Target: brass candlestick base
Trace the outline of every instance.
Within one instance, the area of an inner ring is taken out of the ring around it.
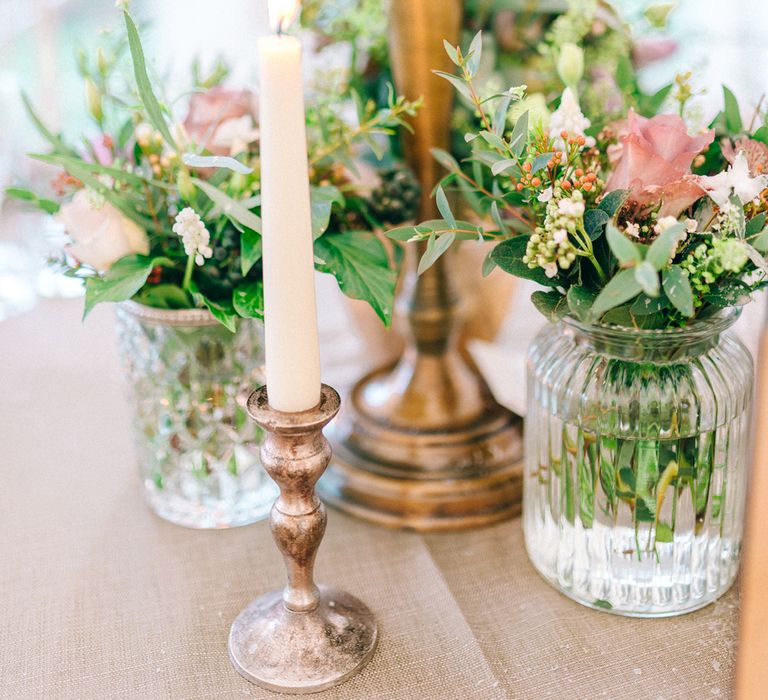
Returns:
[[[251,417],[268,432],[260,452],[264,467],[280,488],[280,494],[273,507],[270,519],[271,531],[285,561],[289,582],[284,591],[272,592],[255,600],[243,610],[232,625],[229,640],[229,656],[236,670],[248,680],[272,691],[291,693],[313,693],[336,685],[356,674],[374,654],[378,635],[376,622],[370,610],[358,599],[342,591],[316,586],[313,580],[314,560],[326,528],[326,512],[315,492],[315,485],[331,458],[331,449],[321,431],[340,409],[340,398],[333,388],[323,385],[318,408],[299,413],[282,413],[269,407],[266,386],[259,389],[249,397],[248,408]]]
[[[405,353],[395,366],[377,371],[359,380],[333,433],[336,458],[320,487],[326,500],[342,509],[378,524],[427,531],[462,529],[484,525],[518,514],[522,495],[522,458],[521,419],[498,404],[474,364],[460,352],[458,341],[464,326],[449,253],[418,278],[416,274],[416,256],[410,260],[401,301],[407,315],[409,331]],[[449,147],[453,89],[448,82],[430,73],[432,68],[454,71],[443,45],[444,38],[454,45],[459,41],[463,0],[393,0],[391,6],[390,53],[397,90],[411,99],[423,97],[424,105],[414,120],[414,132],[404,134],[404,151],[422,186],[421,219],[436,217],[430,191],[442,172],[430,149]]]

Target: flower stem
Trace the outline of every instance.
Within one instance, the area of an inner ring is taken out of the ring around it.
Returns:
[[[182,287],[185,291],[189,291],[189,288],[191,281],[193,269],[194,269],[195,259],[194,255],[188,256]]]

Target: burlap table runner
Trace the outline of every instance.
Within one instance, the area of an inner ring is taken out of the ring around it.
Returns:
[[[149,699],[273,698],[236,675],[226,657],[226,640],[230,622],[250,599],[282,584],[283,569],[265,523],[230,531],[200,532],[175,527],[152,516],[140,499],[109,309],[98,309],[84,326],[79,324],[80,302],[45,302],[29,315],[0,323],[0,438],[0,698]],[[368,603],[381,621],[382,642],[374,660],[357,679],[317,697],[333,699],[432,700],[572,699],[659,700],[730,697],[737,612],[735,591],[705,610],[674,620],[629,620],[586,610],[560,596],[539,579],[524,554],[519,520],[472,533],[428,537],[381,530],[332,512],[318,567],[318,578],[350,590]]]

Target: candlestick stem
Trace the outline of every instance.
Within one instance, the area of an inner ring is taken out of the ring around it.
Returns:
[[[372,656],[377,642],[377,627],[372,613],[361,601],[345,592],[316,585],[313,576],[314,562],[326,528],[326,511],[315,491],[315,485],[330,461],[331,449],[321,430],[339,412],[339,395],[330,387],[323,384],[320,403],[315,409],[293,413],[279,412],[269,406],[266,386],[253,393],[247,402],[250,415],[267,433],[261,449],[262,464],[281,490],[270,515],[270,529],[286,565],[288,583],[283,591],[275,591],[255,600],[242,611],[232,626],[229,641],[230,658],[237,671],[247,679],[265,688],[278,692],[302,693],[315,692],[339,684],[358,672]]]

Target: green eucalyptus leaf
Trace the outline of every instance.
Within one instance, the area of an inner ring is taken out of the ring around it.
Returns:
[[[514,177],[520,174],[518,163],[516,159],[501,159],[494,162],[491,167],[491,171],[494,177],[511,169],[515,170],[510,175]]]
[[[497,267],[496,263],[492,257],[493,249],[491,249],[484,258],[482,265],[482,276],[485,277],[489,276],[493,270]]]
[[[183,163],[188,166],[195,168],[221,168],[230,170],[240,174],[249,174],[253,172],[253,169],[232,157],[226,156],[206,156],[190,153],[185,153],[182,157]]]
[[[457,47],[455,47],[449,42],[445,39],[443,39],[443,45],[446,52],[450,59],[456,66],[460,66],[461,62],[459,58],[458,53]]]
[[[614,226],[613,224],[609,223],[606,228],[606,238],[611,251],[619,261],[623,267],[630,267],[642,262],[642,255],[640,249]],[[603,212],[606,217],[608,215]]]
[[[504,235],[508,233],[508,228],[501,215],[497,202],[493,200],[490,210],[491,216],[494,222],[499,229],[500,233]]]
[[[454,157],[444,150],[437,148],[432,148],[430,152],[435,159],[447,170],[451,172],[457,172],[461,170],[461,167]]]
[[[670,301],[664,293],[656,297],[651,297],[645,294],[641,294],[633,303],[630,308],[630,312],[635,316],[639,317],[650,316],[669,309],[671,305]]]
[[[648,260],[642,262],[634,268],[635,278],[637,282],[647,296],[654,297],[658,296],[660,288],[658,272]]]
[[[615,190],[608,193],[603,197],[598,206],[601,210],[605,211],[610,217],[614,216],[626,199],[629,193],[629,190]]]
[[[759,127],[751,137],[752,139],[760,142],[764,144],[768,145],[768,125],[764,125]]]
[[[561,284],[557,276],[552,278],[547,277],[544,271],[540,267],[529,268],[527,264],[522,262],[530,236],[520,235],[500,243],[492,250],[491,257],[498,267],[509,274],[536,282],[546,287],[555,287]]]
[[[536,308],[551,322],[556,322],[566,315],[569,309],[566,297],[558,291],[537,291],[532,294],[531,300]]]
[[[610,220],[610,216],[603,209],[590,209],[585,211],[584,216],[584,228],[590,240],[595,241],[602,235],[606,223]]]
[[[422,274],[433,265],[449,248],[456,238],[456,234],[452,232],[439,235],[433,232],[428,240],[426,250],[419,262],[417,272],[418,276]]]
[[[749,242],[753,248],[762,254],[768,253],[768,227],[766,229],[755,235],[751,238]]]
[[[638,295],[643,290],[636,278],[634,269],[626,269],[617,273],[606,285],[601,291],[595,301],[590,312],[590,320],[597,321],[608,311],[629,301]]]
[[[512,95],[507,93],[502,95],[499,99],[499,102],[494,113],[493,124],[493,130],[498,136],[502,137],[506,128],[507,116],[512,98]]]
[[[539,172],[546,167],[549,162],[554,154],[553,152],[548,152],[537,155],[532,162],[532,167],[529,175],[534,175]]]
[[[262,224],[260,217],[255,214],[248,209],[240,202],[232,198],[216,187],[209,182],[196,178],[192,178],[193,183],[200,188],[208,197],[215,204],[220,208],[225,215],[236,221],[244,227],[248,228],[260,233]]]
[[[452,74],[437,70],[432,70],[432,73],[447,80],[460,94],[470,100],[473,98],[466,82],[461,78]]]
[[[466,56],[466,67],[468,72],[471,77],[475,77],[479,69],[482,55],[482,32],[478,31],[473,38]]]
[[[438,186],[436,193],[436,204],[439,212],[451,228],[455,229],[457,226],[456,220],[454,216],[447,198],[442,186]]]
[[[651,245],[646,253],[645,260],[652,265],[655,270],[660,271],[669,265],[670,261],[674,255],[678,245],[684,236],[685,232],[683,223],[678,223],[662,232]]]
[[[528,141],[529,121],[529,112],[525,111],[516,121],[510,138],[509,147],[515,156],[520,156],[524,151]]]
[[[674,307],[685,317],[690,318],[694,315],[694,303],[693,294],[687,273],[678,265],[674,265],[663,272],[663,288],[666,295]]]
[[[401,249],[396,246],[394,265],[392,265],[385,247],[372,232],[345,232],[323,236],[315,241],[315,252],[323,261],[319,269],[335,276],[340,288],[349,297],[365,301],[371,306],[387,327],[391,324],[395,289],[398,277],[397,267],[402,255]]]
[[[748,237],[754,236],[762,232],[765,227],[766,221],[766,213],[760,213],[745,223],[745,236]]]
[[[422,239],[432,233],[432,229],[427,229],[423,226],[414,226],[410,226],[398,227],[387,232],[386,235],[388,239],[404,242],[408,242]]]
[[[568,289],[567,296],[568,307],[572,315],[582,322],[588,322],[591,308],[598,296],[597,292],[590,290],[578,285],[574,285]]]
[[[501,137],[493,132],[483,130],[479,134],[487,144],[500,151],[506,151],[506,145]],[[476,157],[483,157],[479,154],[476,154]]]

